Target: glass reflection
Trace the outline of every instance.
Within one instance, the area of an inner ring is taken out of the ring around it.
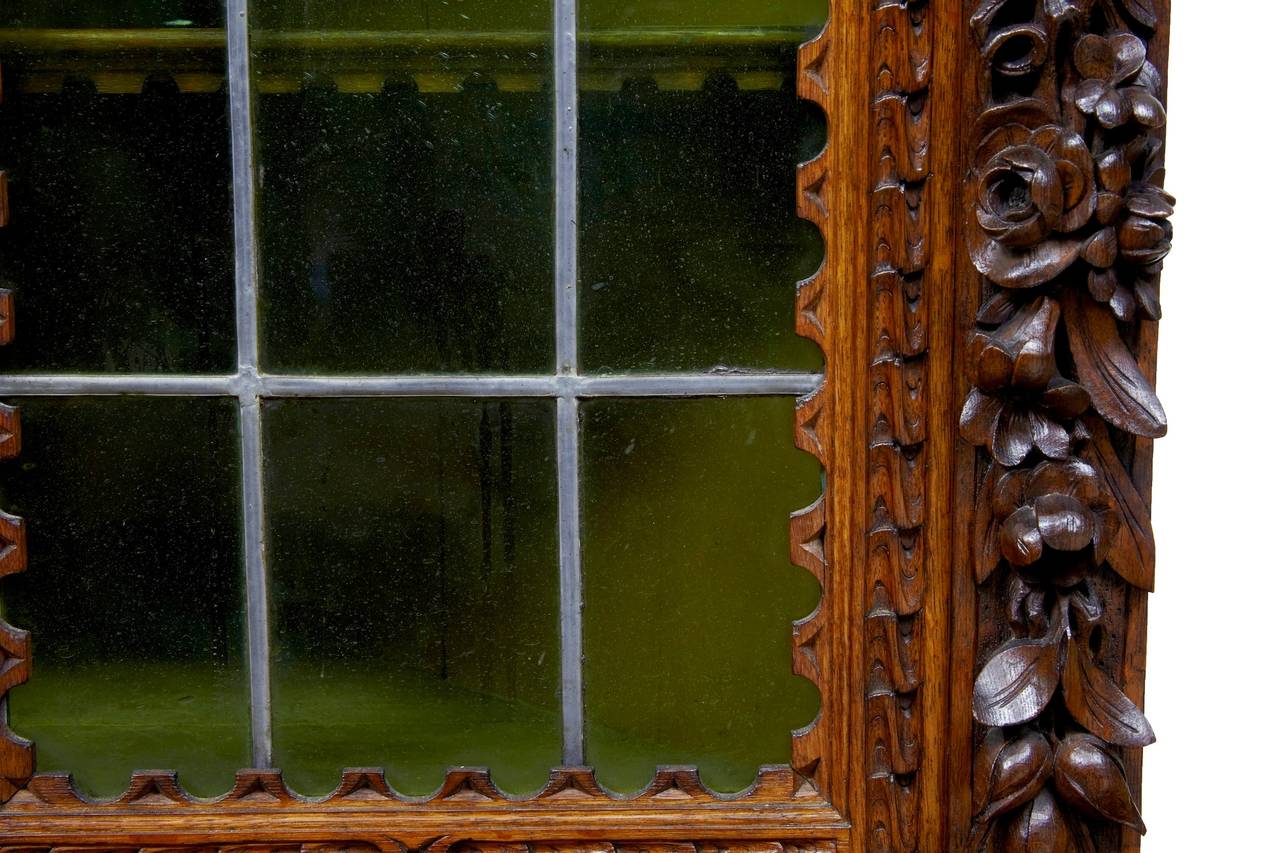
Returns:
[[[276,2],[258,2],[253,41],[262,188],[260,198],[263,274],[264,359],[272,370],[360,373],[407,372],[547,372],[553,356],[553,195],[550,3],[366,4]]]
[[[232,372],[234,363],[232,234],[224,39],[221,2],[50,3],[7,0],[0,11],[0,61],[4,68],[4,96],[0,108],[0,166],[9,173],[11,222],[0,231],[0,286],[15,291],[19,331],[14,343],[0,351],[1,370],[52,372]]]
[[[323,400],[271,402],[266,411],[267,510],[273,615],[273,696],[275,757],[293,786],[315,795],[332,789],[343,766],[386,766],[391,783],[403,791],[425,795],[439,786],[448,765],[489,765],[497,783],[514,791],[535,791],[559,762],[558,585],[553,405],[534,401],[397,400]]]
[[[795,166],[819,151],[824,134],[816,109],[797,100],[794,73],[798,45],[817,34],[827,16],[826,0],[711,2],[581,0],[581,317],[584,366],[593,371],[703,371],[717,367],[817,370],[821,365],[816,347],[795,333],[795,285],[818,269],[824,250],[816,229],[795,215]]]
[[[137,768],[177,768],[187,789],[206,797],[230,790],[235,770],[249,763],[248,701],[242,642],[244,629],[241,556],[238,406],[234,400],[174,399],[21,399],[24,445],[20,459],[0,463],[0,506],[26,520],[30,568],[3,581],[4,620],[32,634],[34,665],[30,681],[8,695],[13,730],[37,743],[37,771],[70,771],[83,791],[101,798],[120,794]]]
[[[658,764],[697,764],[707,785],[722,791],[740,791],[754,780],[760,765],[789,763],[792,731],[812,721],[818,708],[812,684],[791,674],[791,623],[812,611],[817,602],[817,583],[789,562],[788,513],[812,502],[820,486],[816,461],[790,446],[795,402],[788,398],[695,400],[599,400],[583,408],[583,545],[585,682],[588,762],[597,767],[602,783],[621,791],[637,790],[650,781]]]

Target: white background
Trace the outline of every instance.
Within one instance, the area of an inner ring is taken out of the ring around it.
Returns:
[[[1280,9],[1272,0],[1173,0],[1168,139],[1168,187],[1178,198],[1174,246],[1164,277],[1158,389],[1170,419],[1170,435],[1156,444],[1154,513],[1158,546],[1157,592],[1151,599],[1147,707],[1159,741],[1147,749],[1143,813],[1149,826],[1145,851],[1280,851],[1276,822],[1280,807],[1280,584],[1280,425],[1277,387],[1280,383],[1280,174]]]

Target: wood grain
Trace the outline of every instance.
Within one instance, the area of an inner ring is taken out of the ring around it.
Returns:
[[[560,768],[532,798],[507,798],[483,770],[455,769],[431,797],[401,797],[376,769],[346,770],[331,795],[313,800],[296,795],[278,771],[241,771],[226,796],[205,800],[187,795],[172,772],[139,771],[119,799],[91,801],[64,774],[33,774],[33,748],[0,728],[0,850],[583,851],[911,851],[1035,849],[1137,851],[1140,832],[1140,746],[1153,736],[1142,709],[1146,600],[1154,579],[1149,439],[1166,429],[1153,386],[1159,268],[1172,234],[1159,161],[1168,3],[1139,0],[833,0],[829,25],[799,55],[798,88],[827,115],[828,145],[797,173],[797,211],[823,233],[826,261],[797,291],[796,329],[820,345],[827,363],[822,387],[798,404],[794,440],[826,470],[825,492],[791,519],[791,559],[822,585],[820,607],[793,628],[793,669],[819,688],[821,714],[794,736],[792,768],[767,768],[749,791],[732,798],[708,792],[693,768],[666,768],[636,797],[604,791],[588,768]],[[30,671],[30,637],[0,625],[0,697]],[[0,514],[0,574],[26,568],[22,520]],[[22,444],[19,412],[0,406],[0,454],[16,454]],[[0,342],[12,337],[13,295],[0,292]]]
[[[973,35],[966,67],[967,172],[961,205],[967,253],[977,274],[963,278],[966,395],[959,433],[974,449],[961,453],[956,482],[965,532],[955,551],[972,557],[955,576],[957,670],[976,671],[971,712],[983,729],[967,779],[959,758],[951,766],[952,846],[980,850],[1135,850],[1144,827],[1138,811],[1134,752],[1155,739],[1140,705],[1146,594],[1154,585],[1154,548],[1149,516],[1149,467],[1132,449],[1168,430],[1152,379],[1159,276],[1171,243],[1173,200],[1163,189],[1163,53],[1150,49],[1162,41],[1169,8],[1143,0],[1073,0],[1053,3],[971,0],[968,23]],[[953,742],[964,734],[959,677],[953,695]]]

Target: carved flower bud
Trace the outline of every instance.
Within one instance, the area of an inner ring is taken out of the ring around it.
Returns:
[[[1053,751],[1045,737],[1038,732],[1032,732],[1008,741],[997,727],[991,730],[977,756],[975,770],[975,793],[980,795],[977,820],[985,823],[1030,801],[1045,787],[1053,768]]]
[[[1006,825],[999,849],[1005,853],[1080,853],[1093,849],[1077,837],[1078,827],[1073,826],[1068,817],[1049,790],[1044,790]]]
[[[1122,766],[1099,738],[1083,733],[1074,733],[1064,738],[1057,749],[1054,764],[1054,787],[1064,802],[1087,818],[1105,820],[1125,825],[1145,834],[1146,829],[1132,796]]]

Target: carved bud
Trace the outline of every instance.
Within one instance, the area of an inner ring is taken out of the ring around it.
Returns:
[[[1054,764],[1054,788],[1065,803],[1087,818],[1105,820],[1126,825],[1144,834],[1146,829],[1130,791],[1122,766],[1098,738],[1082,733],[1075,733],[1064,738],[1057,749]]]
[[[1092,849],[1088,842],[1078,838],[1079,827],[1075,826],[1049,790],[1044,790],[1007,824],[1000,849],[1004,853],[1079,853]]]
[[[985,823],[1030,801],[1043,789],[1050,776],[1053,766],[1053,751],[1043,734],[1031,732],[1013,740],[1006,740],[999,729],[991,729],[979,753],[975,770],[977,785],[983,794],[979,807],[977,821]]]

